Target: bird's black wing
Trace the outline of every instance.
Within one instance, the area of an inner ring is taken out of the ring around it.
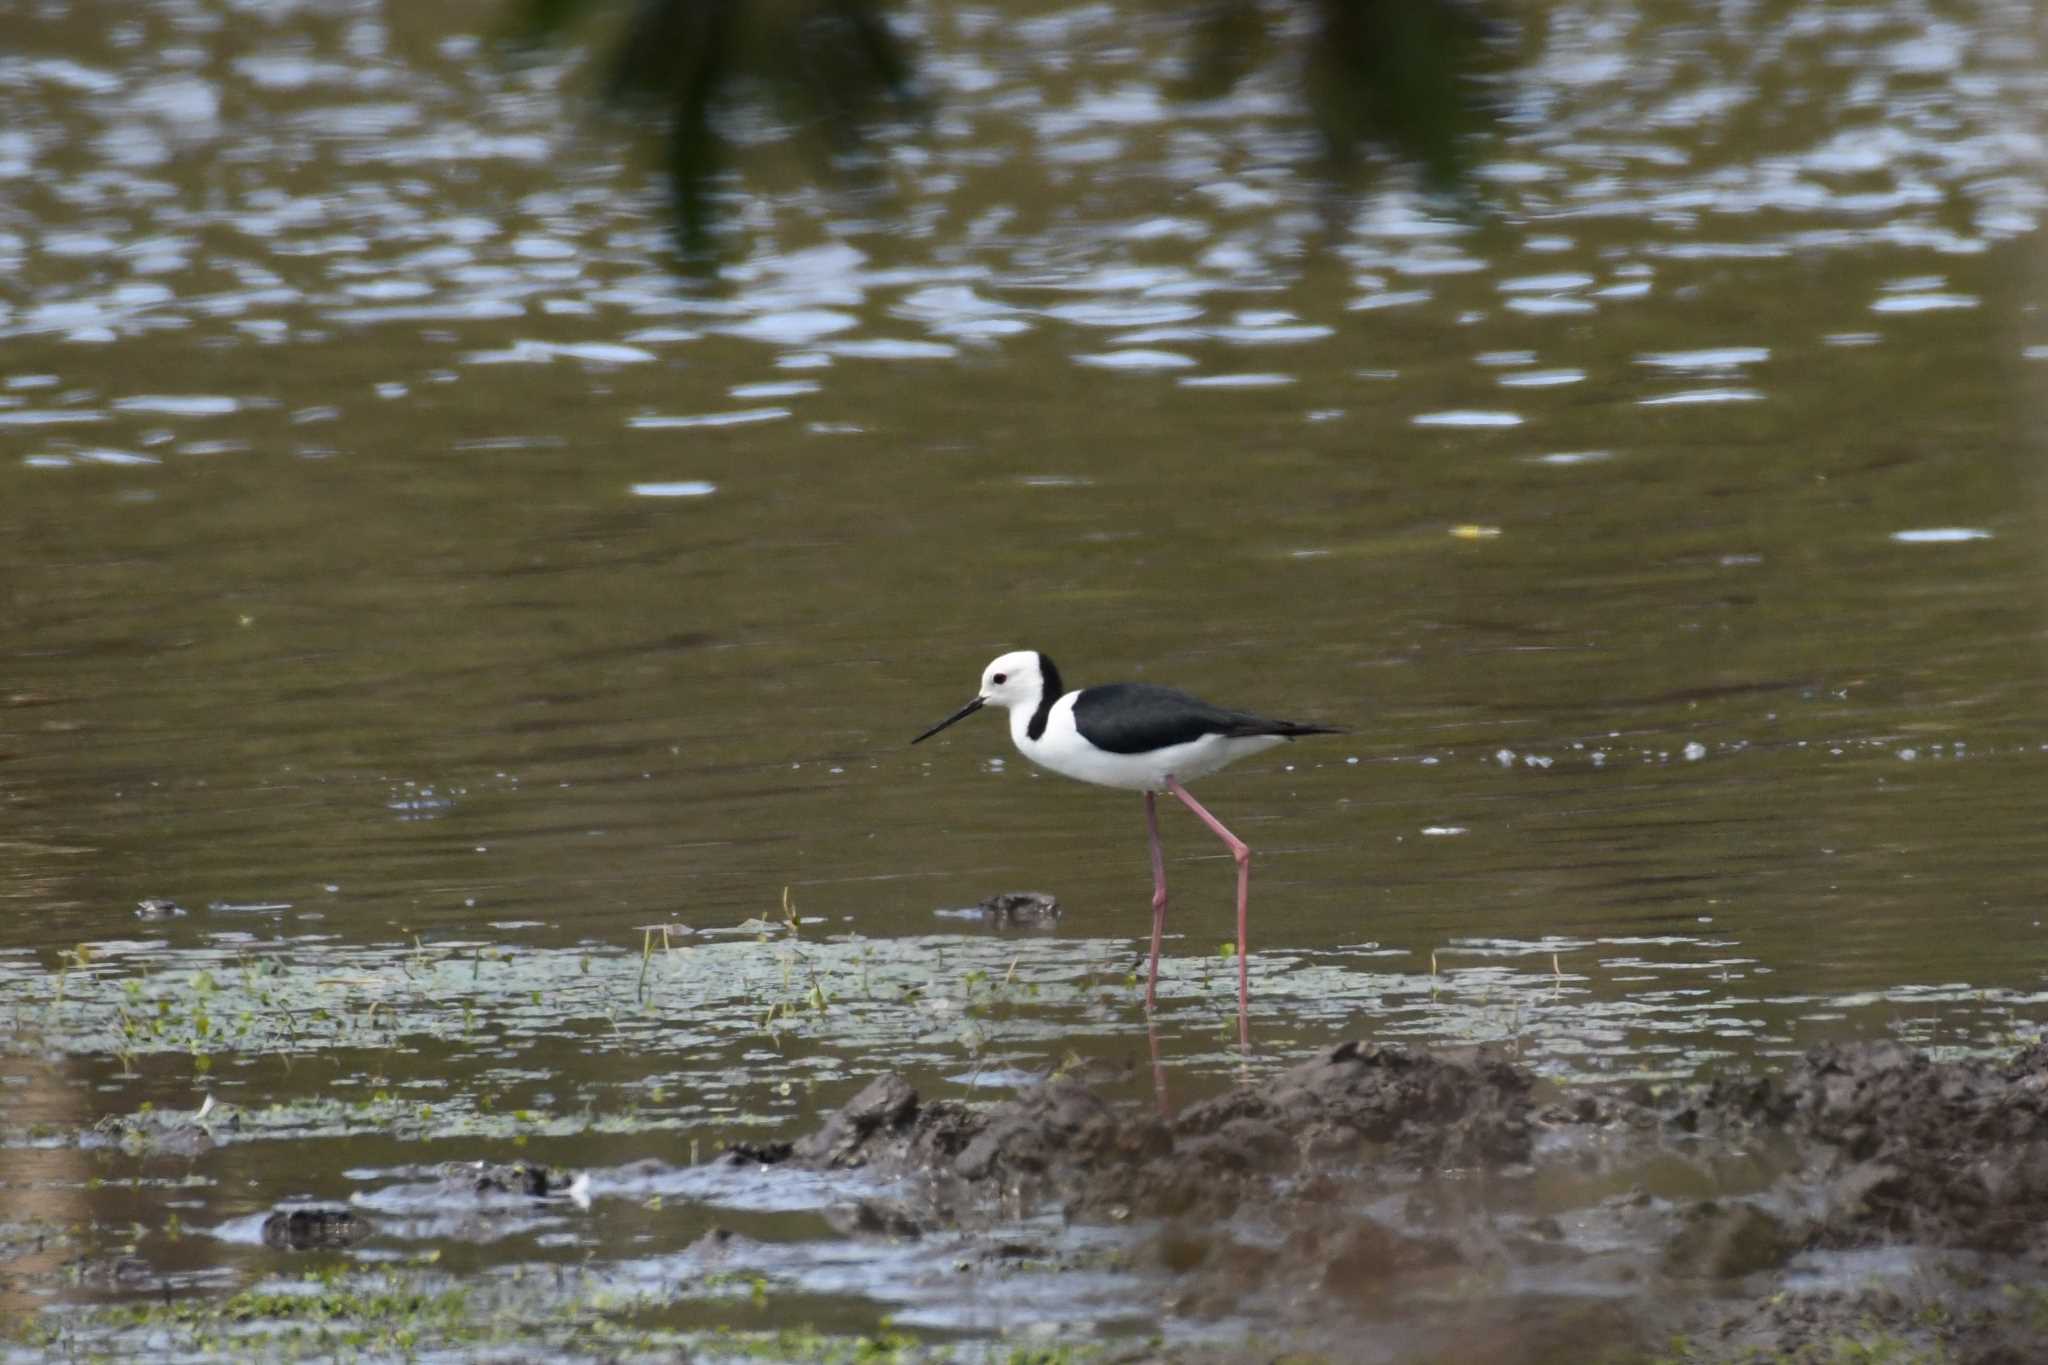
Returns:
[[[1098,749],[1121,754],[1141,753],[1185,743],[1213,734],[1236,737],[1268,735],[1283,736],[1336,732],[1330,727],[1298,724],[1219,707],[1174,689],[1144,683],[1122,683],[1086,688],[1077,695],[1072,715],[1080,735]]]

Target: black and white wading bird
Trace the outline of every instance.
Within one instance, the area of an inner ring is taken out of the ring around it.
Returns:
[[[1152,941],[1146,1005],[1153,1007],[1168,897],[1159,838],[1155,793],[1171,792],[1228,846],[1237,865],[1237,932],[1240,1039],[1248,1043],[1247,911],[1251,849],[1196,800],[1182,783],[1202,777],[1236,760],[1300,736],[1343,732],[1337,727],[1282,721],[1220,707],[1173,689],[1144,683],[1115,683],[1065,692],[1058,669],[1045,654],[1027,650],[1002,654],[984,669],[977,697],[911,742],[917,744],[990,704],[1007,708],[1013,742],[1022,755],[1043,768],[1092,784],[1143,791],[1154,881]]]

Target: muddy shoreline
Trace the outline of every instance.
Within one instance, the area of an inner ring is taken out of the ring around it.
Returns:
[[[992,1108],[925,1100],[899,1075],[880,1076],[812,1132],[788,1141],[734,1146],[724,1163],[880,1174],[895,1183],[844,1213],[847,1227],[897,1240],[992,1227],[1021,1212],[1055,1206],[1068,1220],[1143,1228],[1132,1262],[1175,1316],[1249,1322],[1329,1359],[1498,1361],[1926,1359],[1985,1364],[2048,1360],[2048,1044],[1999,1064],[1935,1060],[1890,1042],[1819,1048],[1782,1073],[1685,1086],[1557,1089],[1491,1050],[1439,1054],[1349,1041],[1270,1079],[1168,1113],[1105,1097],[1082,1076],[1059,1076]],[[701,1250],[708,1261],[729,1255],[730,1234],[713,1233]],[[998,1238],[981,1249],[993,1261],[1006,1255]]]

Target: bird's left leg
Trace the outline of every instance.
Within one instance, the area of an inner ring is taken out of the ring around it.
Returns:
[[[1150,966],[1146,995],[1146,1004],[1148,1012],[1155,1006],[1156,986],[1167,905],[1167,890],[1156,811],[1155,793],[1147,789],[1144,794],[1151,862],[1154,877],[1153,914]]]
[[[1239,1015],[1241,1044],[1248,1045],[1248,952],[1247,929],[1248,894],[1251,852],[1249,847],[1201,805],[1175,777],[1167,776],[1167,788],[1193,812],[1228,846],[1237,865],[1238,875],[1237,918],[1237,948],[1239,963]]]

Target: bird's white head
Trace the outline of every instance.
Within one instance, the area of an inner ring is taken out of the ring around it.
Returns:
[[[1001,706],[1013,712],[1020,708],[1037,709],[1049,685],[1057,692],[1059,675],[1049,659],[1034,650],[1008,652],[991,661],[983,671],[978,695],[959,710],[910,742],[914,744],[934,735],[988,705]]]
[[[982,672],[979,699],[983,704],[1015,709],[1020,706],[1035,708],[1039,703],[1044,681],[1041,655],[1035,651],[1014,651],[998,656]]]

